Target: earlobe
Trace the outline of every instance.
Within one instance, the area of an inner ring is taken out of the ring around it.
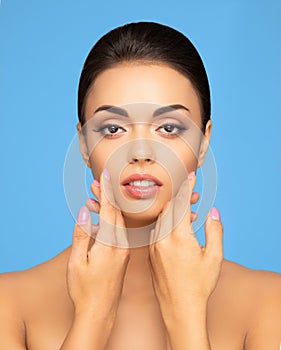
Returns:
[[[90,165],[88,150],[86,142],[85,137],[82,132],[81,124],[82,123],[78,122],[76,127],[78,132],[78,136],[80,141],[80,151],[84,160],[84,161],[87,166],[87,167],[91,168],[91,163]]]
[[[207,138],[205,137],[207,136],[203,136],[200,147],[200,151],[199,152],[197,168],[201,167],[204,161],[205,156],[207,152],[209,143]]]
[[[205,132],[204,136],[203,134],[199,152],[198,159],[197,168],[201,167],[204,161],[205,156],[208,150],[210,139],[211,132],[212,128],[212,121],[210,120],[209,119],[206,125]]]

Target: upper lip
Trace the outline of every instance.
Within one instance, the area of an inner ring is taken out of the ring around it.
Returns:
[[[149,180],[155,182],[158,186],[162,186],[162,184],[160,180],[153,176],[149,174],[141,173],[143,174],[133,174],[126,178],[122,183],[122,185],[125,185],[130,183],[131,182],[141,180]]]

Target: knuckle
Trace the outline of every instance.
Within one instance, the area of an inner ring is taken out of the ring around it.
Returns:
[[[214,225],[215,231],[216,231],[220,233],[223,233],[223,227],[220,221],[214,221],[214,223],[215,227]]]
[[[167,247],[168,249],[167,239],[163,239],[165,238],[161,239],[155,242],[154,245],[154,250],[159,252],[165,250]]]
[[[85,240],[87,238],[88,238],[87,232],[86,232],[85,228],[83,228],[78,224],[76,224],[75,227],[74,231],[73,238],[74,241],[78,241]]]

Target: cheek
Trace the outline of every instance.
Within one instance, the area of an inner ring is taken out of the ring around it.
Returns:
[[[98,143],[94,138],[89,138],[88,147],[88,148],[90,155],[89,159],[92,171],[92,172],[95,176],[96,179],[100,178],[100,176],[104,168],[108,168],[109,163],[113,163],[112,162],[116,157],[115,155],[117,150],[123,145],[122,144],[118,144],[118,142],[113,142],[102,140],[101,139]]]
[[[196,169],[198,161],[198,158],[196,154],[193,153],[191,149],[189,149],[186,151],[181,153],[180,156],[182,160],[185,165],[186,169],[188,173],[191,171]]]
[[[93,176],[93,177],[99,181],[100,179],[101,174],[105,166],[106,162],[106,153],[101,151],[100,146],[96,146],[92,152],[91,153],[89,159]]]
[[[171,172],[171,177],[172,175],[174,181],[178,178],[177,174],[179,170],[179,162],[180,162],[185,171],[185,175],[182,176],[188,175],[189,172],[196,169],[198,161],[198,147],[194,147],[192,148],[188,146],[184,143],[180,143],[178,144],[173,146],[173,150],[175,155],[175,157],[171,159],[169,168]]]

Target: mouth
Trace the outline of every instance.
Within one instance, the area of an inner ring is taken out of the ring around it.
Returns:
[[[127,178],[122,182],[122,186],[123,186],[127,194],[132,197],[138,199],[145,199],[154,197],[158,192],[161,186],[163,185],[160,180],[148,174],[133,174]]]

